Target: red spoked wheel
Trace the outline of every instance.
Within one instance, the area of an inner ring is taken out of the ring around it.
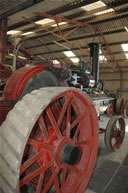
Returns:
[[[125,103],[123,98],[118,98],[116,102],[116,113],[120,114],[124,114],[124,111]]]
[[[114,112],[114,108],[113,104],[109,104],[107,110],[107,115],[111,117],[112,116]]]
[[[109,121],[106,128],[105,137],[105,141],[106,147],[110,150],[114,151],[120,148],[123,142],[125,135],[125,122],[123,118],[119,117],[112,117]]]
[[[26,193],[29,191],[36,193],[84,193],[86,187],[91,176],[95,164],[98,146],[98,121],[95,109],[91,101],[85,92],[84,93],[76,89],[55,87],[53,88],[44,88],[25,96],[22,101],[18,102],[8,117],[9,123],[11,122],[13,130],[14,131],[16,127],[15,135],[19,138],[13,138],[11,133],[8,141],[8,145],[13,139],[12,147],[7,150],[7,146],[4,143],[2,153],[4,158],[1,165],[3,169],[0,171],[2,174],[2,189],[6,192],[9,187],[13,192]],[[6,137],[7,139],[6,133],[8,129],[7,125],[5,122],[2,127],[2,143]],[[10,155],[13,157],[13,161],[8,161],[7,155],[3,155],[6,149],[6,152],[11,151]],[[9,163],[10,167],[4,165],[5,158]],[[19,156],[14,157],[13,147]],[[5,183],[4,178],[10,184],[8,188]],[[23,116],[22,121],[19,122],[20,118],[19,114]],[[17,147],[13,144],[17,142],[19,140],[21,144],[17,143]],[[18,124],[13,123],[15,119]],[[6,171],[4,174],[3,170]]]

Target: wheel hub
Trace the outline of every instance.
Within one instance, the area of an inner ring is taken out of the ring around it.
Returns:
[[[62,163],[66,163],[70,165],[74,165],[75,164],[79,161],[80,157],[80,148],[77,146],[73,145],[69,143],[68,143],[64,145],[61,150],[60,155],[60,160]]]
[[[117,137],[119,138],[123,136],[124,132],[123,131],[119,131]]]

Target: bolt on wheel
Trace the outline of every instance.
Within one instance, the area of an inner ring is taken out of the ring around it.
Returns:
[[[90,178],[95,164],[98,146],[98,122],[96,112],[94,107],[91,101],[88,96],[84,93],[76,89],[62,88],[57,88],[47,88],[41,89],[37,92],[33,91],[31,95],[25,96],[21,102],[19,102],[20,106],[24,107],[23,102],[24,100],[26,104],[26,100],[30,102],[31,106],[35,105],[28,100],[32,97],[35,104],[39,104],[39,99],[43,104],[43,111],[40,104],[40,110],[34,116],[36,121],[33,121],[33,126],[28,129],[28,132],[22,134],[25,136],[24,143],[21,148],[21,153],[20,158],[17,162],[18,172],[14,180],[18,184],[12,186],[12,188],[15,188],[17,193],[26,193],[30,190],[35,193],[84,193],[86,187]],[[50,102],[46,103],[47,99],[50,99]],[[18,104],[17,105],[17,109],[19,109]],[[8,182],[10,180],[7,176]],[[37,107],[32,107],[35,109]],[[3,189],[5,188],[3,184]]]
[[[112,117],[109,121],[106,128],[105,137],[105,142],[106,146],[109,150],[113,150],[114,151],[118,149],[119,149],[123,142],[125,134],[125,122],[123,118],[119,117]]]

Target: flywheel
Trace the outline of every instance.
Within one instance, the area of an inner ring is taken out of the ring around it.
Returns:
[[[13,109],[8,115],[6,120],[2,125],[0,131],[0,145],[1,149],[0,158],[0,170],[1,182],[0,187],[1,193],[84,193],[91,175],[92,174],[96,159],[98,147],[98,120],[94,105],[86,93],[74,88],[52,87],[48,87],[46,88],[42,88],[24,96],[22,100],[17,103]]]

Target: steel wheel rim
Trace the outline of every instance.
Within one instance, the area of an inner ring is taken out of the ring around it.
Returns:
[[[34,157],[24,161],[24,152],[23,157],[20,172],[20,177],[24,174],[23,178],[21,177],[19,184],[19,193],[22,193],[21,187],[28,182],[32,183],[32,187],[36,188],[35,192],[41,192],[43,193],[48,192],[50,193],[49,186],[52,187],[51,185],[47,185],[54,182],[54,186],[55,192],[69,193],[72,191],[75,193],[84,192],[89,180],[94,167],[95,162],[97,153],[98,145],[98,125],[97,116],[94,107],[86,95],[87,98],[85,100],[85,95],[82,95],[75,91],[67,91],[55,98],[53,102],[45,109],[38,119],[32,131],[36,128],[39,124],[41,128],[39,128],[45,137],[40,138],[40,142],[36,139],[30,138],[31,136],[35,136],[31,133],[29,139],[24,151],[25,153],[27,146],[33,144],[29,151],[36,154],[31,156]],[[60,151],[64,145],[69,143],[75,146],[80,147],[80,153],[79,157],[77,161],[74,165],[70,165],[66,163],[62,163],[58,158],[60,155]],[[35,164],[34,159],[37,161],[41,169],[36,169],[35,173],[31,170],[30,174],[26,172],[28,167],[28,169]],[[33,179],[37,177],[32,175],[37,175],[38,177],[36,186],[33,181]],[[52,109],[52,105],[59,109],[54,112]],[[32,150],[34,146],[38,147],[36,153]],[[47,132],[45,127],[46,123],[50,129]],[[59,126],[61,122],[61,129],[57,127],[56,122],[57,122]],[[58,181],[58,175],[60,175],[62,179]],[[51,175],[47,173],[50,167]],[[62,98],[66,98],[64,104]],[[70,129],[72,130],[72,135],[71,133],[69,137]],[[45,171],[44,177],[41,172]],[[68,126],[64,130],[65,124]],[[38,134],[35,134],[36,138],[38,138]],[[45,147],[45,157],[44,155],[44,145]],[[41,181],[43,182],[45,186],[43,189],[43,185]],[[59,101],[58,108],[56,103]],[[78,131],[79,136],[75,135]],[[62,100],[60,108],[60,99]],[[64,171],[60,174],[60,170]],[[67,168],[68,172],[65,172]],[[50,127],[50,123],[51,125],[53,128]],[[63,121],[61,120],[63,116]],[[72,179],[74,181],[71,183]],[[72,122],[72,124],[68,123]],[[45,180],[43,181],[43,177]]]
[[[110,144],[113,150],[115,150],[119,149],[123,142],[125,134],[125,123],[123,119],[124,118],[119,118],[115,119],[115,120],[112,125],[111,132],[110,140]]]
[[[116,107],[116,112],[120,114],[124,114],[124,99],[123,98],[119,98],[118,100],[117,98]]]

